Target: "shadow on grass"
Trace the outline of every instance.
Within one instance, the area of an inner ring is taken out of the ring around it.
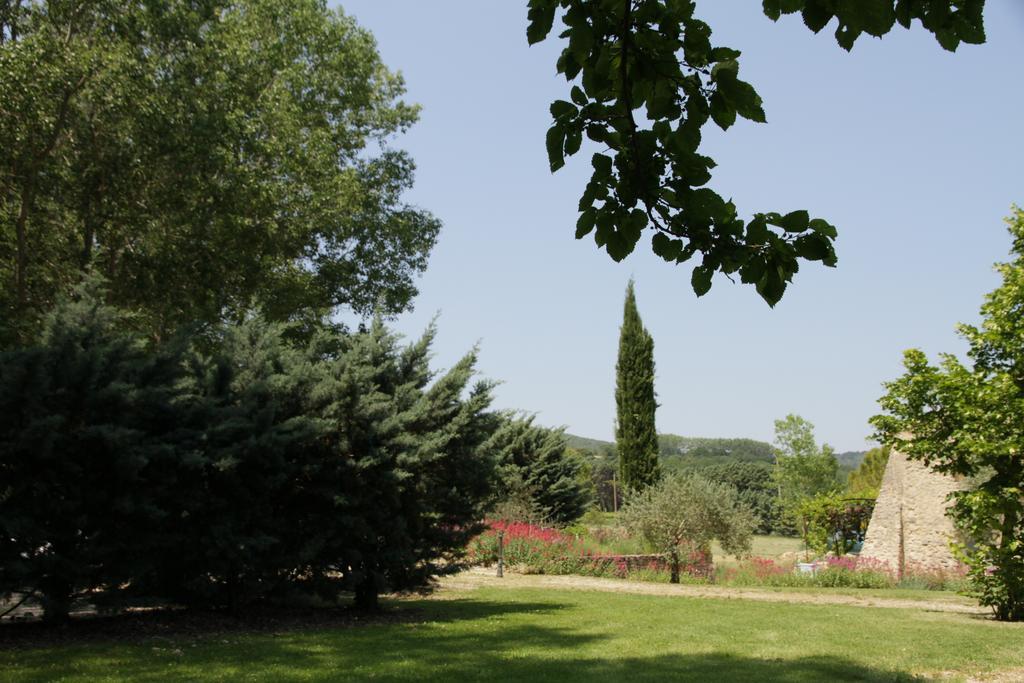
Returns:
[[[144,681],[187,680],[340,681],[378,680],[441,681],[479,680],[484,681],[781,681],[789,683],[828,681],[911,681],[913,677],[871,668],[840,657],[820,656],[784,659],[748,657],[716,652],[676,654],[652,652],[646,656],[622,657],[610,642],[606,653],[600,648],[609,637],[587,631],[585,626],[555,627],[545,625],[545,619],[568,607],[557,602],[496,602],[464,599],[417,603],[404,609],[420,618],[389,622],[372,622],[361,628],[339,628],[328,624],[280,632],[256,631],[189,634],[124,643],[114,641],[20,650],[0,659],[11,681],[88,680],[96,679]],[[537,614],[524,624],[519,615]]]
[[[379,612],[364,612],[345,607],[332,608],[284,607],[254,607],[235,614],[219,610],[163,609],[129,612],[113,615],[74,617],[65,624],[54,625],[38,621],[24,622],[0,621],[0,649],[13,648],[25,649],[83,644],[115,643],[128,644],[171,638],[206,638],[225,635],[287,634],[329,629],[333,630],[419,622],[424,620],[423,602],[395,602]],[[430,616],[433,621],[454,621],[483,619],[518,612],[549,612],[562,607],[551,603],[509,603],[465,600],[445,602],[454,607]]]

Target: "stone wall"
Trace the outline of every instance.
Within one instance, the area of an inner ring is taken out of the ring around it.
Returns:
[[[911,461],[903,454],[893,451],[890,455],[883,478],[879,496],[870,521],[861,555],[885,562],[902,576],[906,570],[921,569],[954,568],[958,565],[949,548],[949,541],[955,534],[953,523],[945,514],[950,504],[946,497],[952,492],[963,488],[963,484],[955,478],[934,472],[919,461]]]

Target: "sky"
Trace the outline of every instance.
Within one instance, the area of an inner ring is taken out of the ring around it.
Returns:
[[[411,311],[391,321],[395,330],[416,338],[437,315],[434,367],[447,368],[478,343],[480,375],[500,382],[494,406],[534,412],[539,423],[589,437],[613,441],[615,366],[625,287],[634,277],[639,311],[655,342],[658,431],[690,436],[773,439],[774,421],[794,412],[814,423],[817,438],[842,451],[870,448],[870,424],[885,382],[900,376],[904,349],[962,354],[966,347],[954,331],[957,322],[976,322],[984,294],[999,284],[991,265],[1007,259],[1010,242],[1003,220],[1013,204],[1024,205],[1024,1],[989,0],[985,15],[988,43],[947,52],[919,24],[911,32],[898,27],[882,40],[862,36],[850,54],[839,48],[829,30],[813,35],[796,14],[771,23],[753,0],[699,0],[697,13],[713,27],[712,43],[742,49],[740,76],[758,88],[769,123],[740,122],[726,133],[706,127],[704,152],[719,162],[710,186],[735,202],[742,217],[760,211],[806,209],[838,226],[838,268],[805,263],[777,307],[769,308],[751,287],[716,276],[711,292],[698,299],[689,287],[691,265],[672,266],[651,254],[647,235],[630,257],[616,264],[588,238],[574,240],[577,204],[590,173],[587,149],[551,175],[544,146],[551,100],[567,99],[569,85],[554,70],[561,44],[555,37],[531,48],[526,42],[526,0],[349,0],[339,6],[375,35],[384,62],[407,80],[407,100],[423,106],[420,122],[390,144],[410,152],[417,165],[417,180],[406,200],[435,214],[444,225]]]

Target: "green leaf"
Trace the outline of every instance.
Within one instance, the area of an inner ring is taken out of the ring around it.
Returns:
[[[595,242],[600,247],[606,245],[611,238],[614,232],[614,215],[609,211],[602,210],[598,212],[596,223]]]
[[[578,86],[573,86],[570,92],[571,99],[576,104],[580,106],[585,106],[590,101],[582,89]]]
[[[862,30],[846,25],[840,25],[835,32],[835,36],[838,44],[846,50],[851,51],[854,44]]]
[[[728,130],[735,122],[737,110],[729,104],[719,91],[715,91],[710,98],[711,108],[711,116],[715,123],[723,130]]]
[[[698,297],[702,296],[708,292],[712,285],[712,279],[713,271],[702,265],[694,268],[691,275],[691,283],[693,290]]]
[[[565,132],[563,128],[558,125],[554,125],[548,131],[546,135],[546,145],[551,172],[555,172],[564,166],[564,156]]]
[[[570,102],[562,100],[557,100],[550,105],[550,114],[556,119],[560,119],[574,117],[578,114],[578,110],[576,106]]]
[[[566,135],[565,149],[565,153],[570,156],[576,154],[580,149],[582,141],[582,133],[578,130],[572,130]]]
[[[530,0],[528,4],[528,22],[527,32],[528,44],[532,45],[544,40],[551,31],[557,7],[557,0]]]
[[[748,284],[757,283],[765,273],[766,265],[763,259],[759,256],[754,256],[750,257],[740,268],[740,274],[741,282]]]
[[[589,24],[584,21],[574,26],[570,29],[569,42],[569,49],[577,62],[581,64],[585,63],[594,45],[594,35],[593,30]]]
[[[941,46],[945,49],[951,52],[955,52],[960,42],[960,38],[955,32],[950,30],[951,31],[936,31],[935,36]]]
[[[712,79],[718,80],[723,79],[734,78],[738,74],[739,68],[738,62],[734,60],[726,60],[718,62],[712,67],[711,72]]]
[[[765,123],[765,115],[761,106],[763,102],[751,84],[735,78],[726,78],[719,81],[719,90],[736,109],[739,114],[750,120]]]
[[[769,237],[769,233],[764,216],[758,215],[748,223],[746,233],[746,240],[748,244],[757,245],[762,245],[766,243]]]
[[[826,265],[832,267],[836,266],[836,257],[833,246],[830,240],[822,235],[816,233],[812,233],[800,237],[794,241],[794,247],[800,257],[814,261],[821,261]]]
[[[635,241],[631,241],[620,231],[613,231],[609,234],[606,249],[611,258],[617,262],[621,261],[631,253],[635,245]]]
[[[813,33],[818,33],[830,22],[834,15],[820,0],[808,0],[807,4],[803,10],[802,15],[805,24]]]
[[[716,47],[711,50],[710,56],[712,62],[717,62],[729,60],[737,60],[741,55],[741,51],[726,47]]]
[[[780,301],[785,291],[787,284],[776,268],[768,268],[765,274],[756,286],[758,292],[769,305],[773,307]]]
[[[911,11],[911,0],[897,0],[895,8],[896,19],[905,29],[910,29],[913,18]]]
[[[667,261],[676,261],[682,250],[682,241],[678,239],[674,239],[661,232],[656,232],[652,239],[652,249],[655,254]]]
[[[857,6],[860,16],[860,23],[868,34],[878,37],[883,36],[891,30],[896,20],[896,15],[893,4],[893,0],[859,0]]]
[[[576,231],[575,235],[576,239],[580,239],[587,235],[594,229],[596,221],[596,209],[589,207],[579,216],[576,226]]]
[[[685,122],[681,123],[671,138],[678,151],[682,152],[691,153],[696,151],[700,144],[702,139],[699,125],[691,125],[691,121],[688,118]]]
[[[804,232],[808,227],[810,218],[807,210],[797,210],[784,216],[775,223],[788,232]]]
[[[612,175],[612,159],[604,154],[595,153],[592,158],[592,165],[596,172],[602,176],[606,176],[607,177]]]
[[[836,228],[826,221],[820,218],[816,218],[809,221],[809,226],[812,231],[824,235],[833,239],[837,237],[837,232]]]

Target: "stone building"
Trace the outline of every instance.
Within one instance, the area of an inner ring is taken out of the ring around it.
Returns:
[[[885,470],[879,494],[868,528],[860,556],[885,562],[902,576],[908,568],[934,569],[955,567],[957,563],[949,547],[949,540],[956,534],[953,522],[944,514],[951,503],[946,499],[950,493],[963,488],[963,483],[950,476],[934,472],[919,461],[909,459],[902,454],[892,450]]]

